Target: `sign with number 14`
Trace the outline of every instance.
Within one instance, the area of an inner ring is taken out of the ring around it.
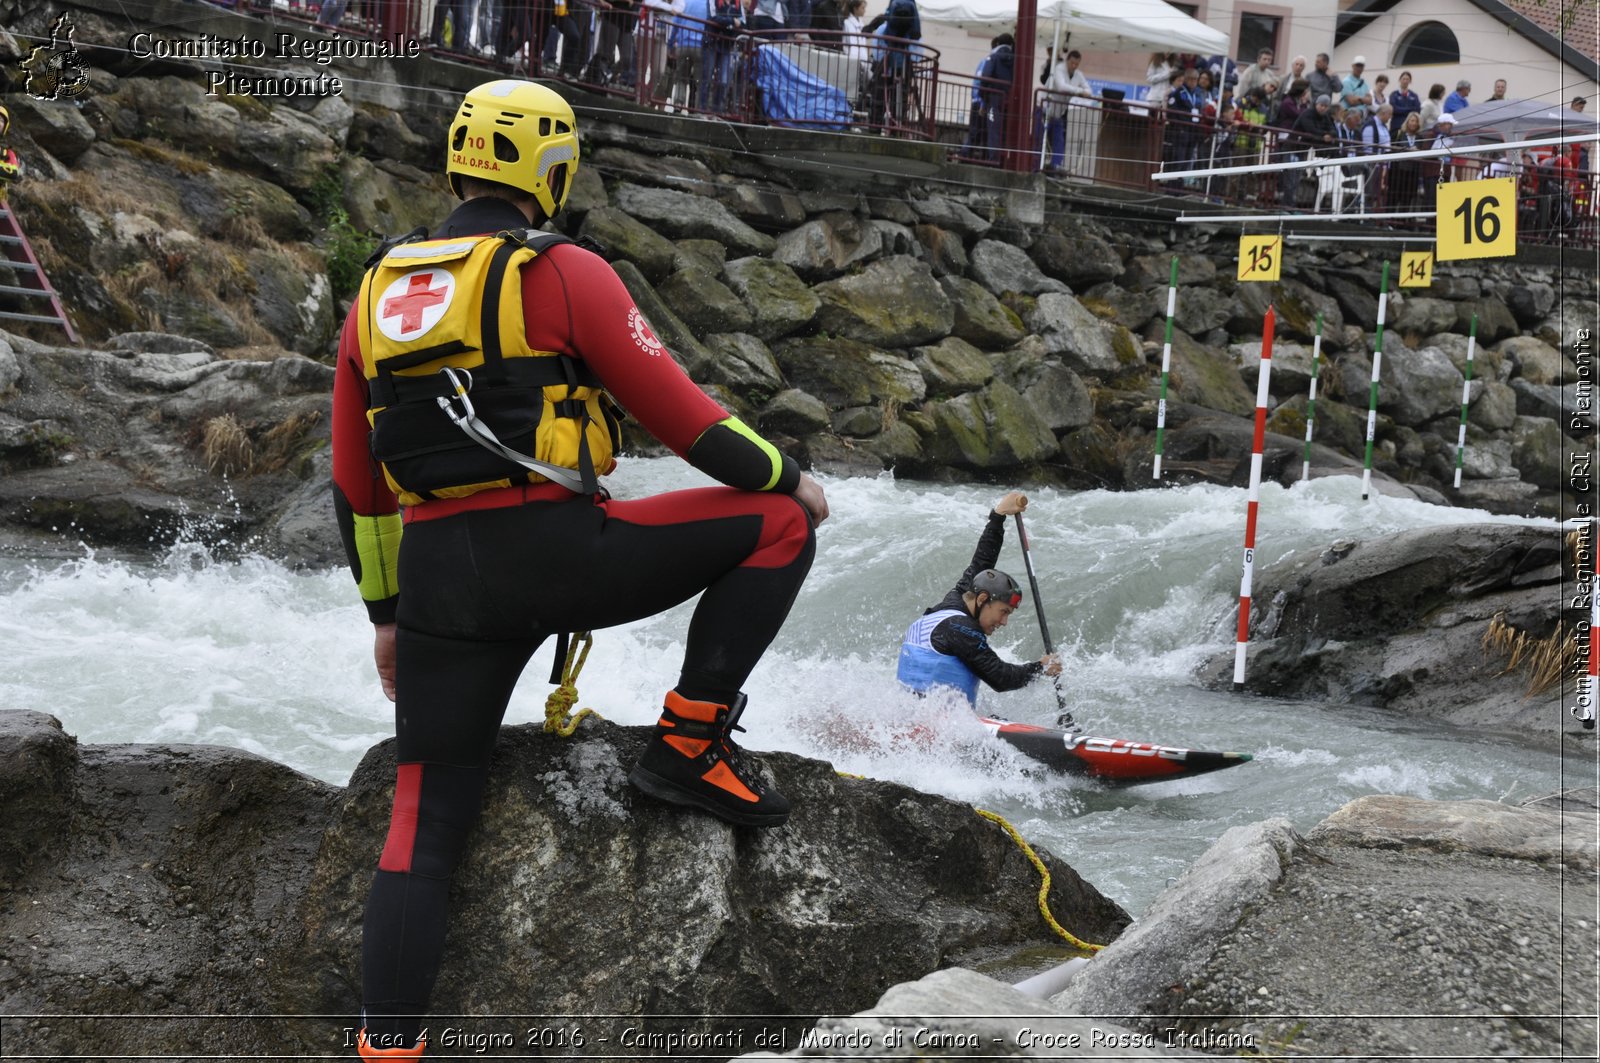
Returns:
[[[1409,252],[1402,252],[1401,258],[1399,287],[1427,287],[1431,285],[1431,277],[1434,261],[1434,253],[1429,251]]]
[[[1280,279],[1283,240],[1281,235],[1245,235],[1240,237],[1237,281],[1276,281]]]

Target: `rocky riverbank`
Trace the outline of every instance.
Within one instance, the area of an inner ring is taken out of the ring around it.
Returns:
[[[1075,934],[1110,945],[1047,1000],[1011,987],[1066,955],[1038,915],[1036,872],[1006,834],[962,805],[886,783],[837,777],[828,765],[780,753],[765,759],[798,810],[785,829],[750,833],[639,798],[622,777],[645,732],[589,720],[571,740],[516,726],[503,734],[481,828],[475,832],[456,888],[451,947],[436,995],[440,1045],[490,1057],[602,1054],[628,1036],[642,1055],[651,1038],[698,1037],[711,1057],[1064,1058],[1237,1055],[1594,1055],[1591,990],[1596,976],[1594,791],[1576,791],[1525,805],[1370,796],[1349,804],[1302,837],[1282,819],[1229,830],[1135,921],[1046,852],[1052,912]],[[342,790],[241,751],[195,746],[81,746],[46,714],[0,711],[0,1003],[8,1052],[100,1056],[341,1054],[353,1032],[361,899],[387,820],[393,744],[374,746]],[[223,1022],[173,1016],[236,1015]]]
[[[1164,482],[1245,482],[1262,316],[1270,300],[1278,310],[1266,476],[1287,483],[1299,476],[1317,320],[1323,339],[1312,475],[1351,471],[1362,461],[1381,260],[1375,253],[1295,243],[1280,285],[1237,284],[1230,238],[1205,226],[1182,227],[1078,198],[1070,185],[930,165],[922,146],[862,145],[859,138],[767,131],[770,154],[739,150],[716,128],[584,99],[584,162],[561,227],[600,242],[659,334],[698,383],[809,465],[823,470],[1119,488],[1151,485],[1168,263],[1180,259]],[[36,175],[13,188],[13,201],[86,336],[103,350],[127,332],[167,331],[231,359],[299,354],[324,363],[371,237],[439,220],[451,202],[436,169],[450,108],[377,89],[300,105],[204,94],[195,65],[133,63],[97,52],[93,85],[81,108],[14,96],[14,138]],[[1596,276],[1587,264],[1536,268],[1493,262],[1443,265],[1432,288],[1391,293],[1374,459],[1379,475],[1430,501],[1554,516],[1557,490],[1591,418],[1578,408],[1579,330],[1597,328]],[[1469,328],[1478,321],[1462,489],[1451,488]],[[252,449],[271,449],[279,422],[253,415],[239,420]],[[409,72],[450,86],[471,72],[428,59]],[[0,427],[11,435],[43,431],[3,403]],[[209,9],[195,18],[244,31],[257,23]],[[48,467],[71,448],[33,446],[32,468]],[[100,16],[85,11],[79,42],[93,39]],[[0,36],[0,54],[16,54],[16,39]],[[13,470],[31,459],[0,455]]]
[[[1597,972],[1595,791],[1589,788],[1513,806],[1487,801],[1438,802],[1396,797],[1363,797],[1336,812],[1303,837],[1280,819],[1230,830],[1153,904],[1148,912],[1047,1002],[1028,998],[1012,987],[967,971],[942,971],[892,990],[867,1012],[819,1021],[808,1046],[741,1058],[864,1057],[889,1060],[956,1059],[977,1055],[1049,1059],[1248,1056],[1319,1059],[1399,1056],[1592,1058],[1597,1048],[1591,1001]]]
[[[453,890],[452,944],[433,1000],[443,1022],[483,1034],[515,1032],[518,1047],[542,1016],[631,1016],[641,1033],[666,1033],[682,1024],[671,1016],[745,1016],[716,1024],[721,1031],[785,1030],[795,1038],[811,1016],[864,1009],[888,987],[941,967],[966,964],[1021,978],[1064,952],[1038,911],[1039,877],[1021,849],[997,826],[960,804],[888,783],[839,777],[828,765],[781,753],[763,758],[797,811],[783,830],[745,831],[643,798],[624,779],[648,732],[589,719],[570,740],[521,726],[502,732],[482,823],[474,832]],[[392,742],[372,748],[343,789],[238,750],[197,746],[79,746],[49,715],[0,711],[0,1014],[54,1016],[4,1019],[6,1053],[90,1056],[339,1054],[356,1012],[362,904],[388,821],[394,775]],[[1052,875],[1051,909],[1065,926],[1088,940],[1112,940],[1129,916],[1046,851],[1041,854]],[[542,1046],[567,1056],[605,1048],[569,1041]],[[182,1014],[239,1016],[225,1021],[173,1021]],[[131,1015],[127,1020],[73,1019],[72,1015]]]

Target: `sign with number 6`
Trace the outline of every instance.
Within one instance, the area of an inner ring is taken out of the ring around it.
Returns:
[[[1517,187],[1515,178],[1498,178],[1484,180],[1442,183],[1437,186],[1436,203],[1436,261],[1515,256],[1516,252]]]

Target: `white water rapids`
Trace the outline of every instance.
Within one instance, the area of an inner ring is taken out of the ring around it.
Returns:
[[[1200,748],[1254,752],[1253,763],[1202,777],[1120,790],[1041,772],[1024,757],[987,740],[969,717],[915,701],[896,688],[893,663],[904,626],[948,589],[967,564],[989,507],[1004,489],[897,482],[887,477],[825,480],[833,515],[820,529],[817,560],[789,622],[748,685],[747,746],[829,758],[842,771],[889,779],[999,812],[1135,914],[1227,828],[1279,815],[1306,829],[1356,796],[1372,793],[1519,800],[1563,785],[1558,755],[1396,714],[1204,691],[1189,678],[1200,660],[1231,648],[1241,564],[1245,498],[1243,489],[1200,486],[1126,493],[1031,490],[1027,521],[1046,614],[1064,657],[1068,705],[1092,734]],[[391,735],[392,717],[372,669],[370,629],[347,571],[297,572],[262,558],[216,561],[200,536],[150,564],[106,559],[85,548],[77,560],[0,560],[0,706],[51,712],[83,742],[211,743],[240,747],[342,785],[367,747]],[[1423,526],[1511,519],[1378,496],[1361,503],[1358,479],[1343,477],[1262,490],[1256,578],[1294,549]],[[581,704],[628,725],[650,723],[677,673],[691,603],[644,622],[600,632],[580,682]],[[627,498],[705,482],[679,461],[632,459],[609,482]],[[985,709],[1012,719],[1050,724],[1057,710],[1046,684],[1007,695],[983,694]],[[993,643],[1012,660],[1037,659],[1042,645],[1032,594]],[[506,718],[509,724],[541,719],[551,652],[549,642],[530,665]],[[907,749],[887,736],[940,714],[943,745]],[[882,740],[848,748],[836,740],[838,715]],[[999,564],[1027,583],[1013,524]]]

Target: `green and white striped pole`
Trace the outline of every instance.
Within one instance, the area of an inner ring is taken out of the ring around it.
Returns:
[[[1386,260],[1383,267],[1377,315],[1376,334],[1369,393],[1369,412],[1367,421],[1364,465],[1362,481],[1362,501],[1369,498],[1378,401],[1384,331],[1387,303],[1387,294],[1390,266]]]
[[[1316,319],[1316,334],[1314,338],[1314,354],[1307,409],[1306,423],[1305,444],[1302,473],[1302,480],[1308,480],[1309,476],[1314,420],[1315,405],[1317,394],[1320,365],[1320,351],[1322,343],[1323,315],[1319,312]]]
[[[1153,473],[1153,478],[1159,480],[1161,476],[1164,445],[1164,430],[1175,310],[1176,290],[1179,262],[1178,256],[1174,256],[1171,261],[1165,333],[1162,359],[1160,392]]]
[[[1454,477],[1454,488],[1460,489],[1462,482],[1467,424],[1469,395],[1474,359],[1477,316],[1475,313],[1471,319],[1468,348],[1461,404],[1461,417],[1458,435],[1458,449]]]

